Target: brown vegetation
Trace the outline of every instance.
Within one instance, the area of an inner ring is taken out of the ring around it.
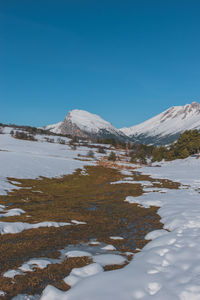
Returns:
[[[20,183],[21,189],[12,191],[6,196],[0,196],[0,203],[13,208],[17,207],[26,211],[26,214],[19,216],[4,218],[0,218],[0,221],[19,221],[32,223],[46,221],[69,222],[74,219],[80,221],[85,221],[87,225],[75,225],[56,228],[41,228],[24,231],[18,234],[8,234],[1,236],[0,259],[0,290],[7,292],[7,296],[1,299],[10,299],[14,296],[20,293],[27,293],[31,294],[40,293],[47,284],[52,284],[62,289],[70,288],[61,280],[69,274],[72,268],[76,267],[80,267],[89,263],[88,258],[65,260],[60,264],[53,264],[42,270],[38,269],[31,273],[28,273],[24,276],[15,276],[14,280],[2,277],[2,274],[9,269],[16,269],[31,258],[39,258],[43,257],[58,258],[60,254],[59,250],[64,248],[68,245],[89,242],[91,238],[95,238],[99,241],[108,244],[112,244],[121,252],[130,251],[135,252],[135,248],[141,248],[148,242],[143,238],[149,231],[163,227],[157,214],[157,208],[153,207],[146,209],[140,207],[135,204],[131,204],[124,202],[125,196],[140,196],[143,192],[141,184],[127,184],[111,185],[110,182],[120,180],[124,177],[118,170],[99,166],[91,166],[86,168],[87,176],[82,175],[81,170],[77,170],[74,174],[58,178],[49,179],[45,178],[26,180],[10,178]],[[169,181],[159,180],[154,186],[176,188],[179,186]],[[144,176],[135,173],[133,178],[139,180],[153,180],[147,176]],[[125,240],[112,240],[108,237],[117,235],[123,236]],[[112,270],[121,266],[109,267],[105,267],[105,270]]]

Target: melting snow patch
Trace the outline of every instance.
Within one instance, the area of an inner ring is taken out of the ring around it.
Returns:
[[[96,241],[91,241],[90,240],[89,245],[97,246],[100,245],[100,242]]]
[[[5,208],[5,206],[4,205],[0,205],[0,212],[2,212]]]
[[[133,181],[133,178],[131,177],[126,177],[122,180],[131,181]]]
[[[21,222],[0,222],[0,234],[6,234],[10,233],[14,234],[19,233],[25,230],[32,229],[34,229],[42,227],[57,227],[71,225],[70,223],[66,223],[48,222],[42,222],[34,224],[25,223]]]
[[[13,185],[17,184],[18,185],[22,183],[20,182],[19,182],[11,180],[10,183],[14,184]]]
[[[88,174],[86,170],[84,169],[81,171],[81,175],[87,176]]]
[[[25,211],[21,209],[17,208],[12,208],[14,209],[7,210],[7,212],[5,212],[2,214],[0,214],[0,217],[5,217],[18,216],[24,213],[25,213]]]
[[[144,187],[143,190],[145,192],[155,192],[166,193],[167,191],[167,189],[164,189],[160,187],[161,188],[155,187]]]
[[[125,238],[118,236],[111,236],[110,239],[115,240],[123,240]]]
[[[133,175],[131,171],[125,170],[121,170],[120,173],[124,175],[131,176]]]
[[[92,255],[88,252],[84,251],[72,250],[73,251],[69,251],[65,253],[65,256],[69,257],[67,258],[78,257],[89,257]]]
[[[42,269],[46,268],[50,263],[51,265],[51,261],[47,259],[32,259],[22,265],[19,269],[24,272],[33,271],[34,268],[36,267]]]
[[[124,184],[129,183],[127,184],[134,183],[133,181],[124,180],[120,180],[118,181],[109,183],[112,184]]]
[[[78,225],[88,224],[85,222],[83,222],[75,220],[71,220],[72,223]]]
[[[17,270],[9,270],[3,274],[3,276],[9,278],[13,278],[17,275],[19,275],[23,274],[23,273]]]
[[[151,206],[155,206],[160,207],[162,204],[162,196],[159,192],[159,194],[155,194],[154,192],[150,192],[152,193],[144,194],[142,196],[136,197],[130,196],[126,197],[125,202],[127,202],[133,204],[138,204],[143,207],[148,208]]]
[[[110,265],[120,265],[125,263],[126,262],[126,258],[122,256],[113,254],[99,254],[101,255],[97,255],[93,256],[93,261],[97,263],[98,263],[103,266]]]
[[[131,182],[131,180],[127,180],[125,177],[123,180],[121,180],[114,182],[109,183],[112,184],[122,184],[126,183],[133,184],[140,184],[144,186],[148,186],[151,187],[152,185],[152,183],[147,181],[136,181],[132,180]]]
[[[112,245],[108,245],[103,247],[100,249],[105,250],[109,250],[112,251],[117,249]]]

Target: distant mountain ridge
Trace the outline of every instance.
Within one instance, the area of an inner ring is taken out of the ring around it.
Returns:
[[[64,120],[56,124],[46,126],[43,128],[59,134],[69,134],[73,136],[77,136],[87,138],[113,138],[124,141],[130,141],[138,143],[155,144],[167,144],[176,140],[181,133],[186,130],[196,129],[200,130],[200,104],[196,102],[183,106],[174,106],[152,118],[138,125],[127,128],[116,129],[112,124],[106,121],[99,116],[83,110],[76,109],[69,112]]]

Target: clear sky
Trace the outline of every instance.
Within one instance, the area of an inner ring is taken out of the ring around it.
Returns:
[[[0,122],[9,123],[26,124],[38,126],[54,123],[62,120],[68,111],[75,108],[83,109],[98,114],[117,127],[130,126],[141,122],[153,116],[174,105],[182,105],[200,100],[200,0],[195,0],[78,0],[0,0]]]

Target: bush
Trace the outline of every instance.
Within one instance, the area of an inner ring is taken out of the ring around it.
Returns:
[[[65,145],[65,140],[60,138],[58,138],[57,141],[59,144]]]
[[[189,152],[185,147],[180,153],[180,157],[183,158],[183,159],[188,157],[189,156]]]
[[[111,151],[108,157],[108,160],[111,161],[116,161],[116,154],[112,151]]]
[[[73,143],[77,143],[78,141],[78,137],[77,136],[73,136],[72,140],[70,141]]]
[[[54,139],[53,138],[45,137],[44,139],[47,141],[45,142],[54,143]]]
[[[147,163],[147,161],[145,157],[140,157],[139,160],[140,164],[142,164],[146,165]]]
[[[103,147],[99,147],[98,150],[98,152],[102,154],[106,154],[106,152],[104,148]]]
[[[28,134],[25,132],[16,131],[12,133],[12,136],[17,139],[27,140],[32,141],[36,141],[36,140],[34,136],[35,135]]]
[[[89,150],[87,154],[88,157],[93,158],[95,157],[94,152],[91,150]]]
[[[130,162],[133,163],[138,163],[138,160],[136,155],[132,154],[131,157]]]

